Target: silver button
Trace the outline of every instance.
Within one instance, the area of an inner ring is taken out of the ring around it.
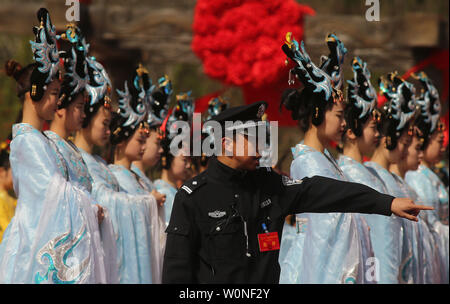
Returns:
[[[174,227],[174,231],[177,231],[179,229],[176,227]]]
[[[216,227],[216,231],[220,231],[222,229],[220,227]]]
[[[235,198],[239,198],[239,194],[235,194],[234,196]]]
[[[193,185],[197,185],[197,181],[193,181],[192,183]]]

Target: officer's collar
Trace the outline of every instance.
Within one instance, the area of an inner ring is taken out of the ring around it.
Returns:
[[[215,157],[213,158],[212,158],[208,164],[208,175],[214,178],[230,180],[240,180],[244,179],[248,172],[248,171],[244,170],[240,170],[234,169],[228,166],[221,162]]]

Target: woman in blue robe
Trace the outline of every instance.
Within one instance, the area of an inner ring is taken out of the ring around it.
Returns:
[[[83,118],[85,117],[84,111],[85,99],[85,85],[88,76],[86,66],[87,45],[78,28],[70,24],[62,37],[71,37],[71,52],[65,53],[70,55],[65,58],[64,63],[66,71],[60,92],[60,103],[54,119],[50,124],[50,130],[43,132],[49,139],[56,153],[61,156],[64,162],[70,182],[80,188],[85,190],[92,199],[92,204],[95,204],[104,214],[104,219],[101,225],[101,237],[103,244],[105,255],[105,267],[107,271],[107,275],[108,283],[118,283],[118,277],[117,252],[114,231],[108,211],[99,206],[90,194],[92,189],[92,179],[78,149],[69,138],[73,134],[82,127]]]
[[[425,73],[421,72],[418,77],[424,89],[420,97],[416,100],[421,109],[421,114],[417,120],[418,129],[421,134],[422,142],[423,158],[417,170],[411,170],[406,173],[406,181],[414,190],[424,205],[432,206],[436,209],[430,212],[426,212],[426,220],[430,229],[434,236],[438,236],[436,242],[439,250],[439,254],[443,261],[441,277],[441,282],[448,283],[449,260],[448,259],[449,250],[448,237],[449,230],[448,223],[448,205],[449,197],[445,186],[436,174],[430,168],[441,160],[444,151],[443,142],[444,137],[443,132],[443,124],[439,123],[440,110],[441,108],[438,91]]]
[[[386,186],[388,193],[397,197],[404,197],[407,195],[402,189],[401,183],[397,176],[389,171],[391,165],[400,162],[406,157],[408,148],[412,140],[412,131],[411,121],[415,115],[414,94],[414,89],[412,84],[405,81],[394,73],[389,73],[386,79],[382,77],[379,83],[381,90],[388,100],[386,104],[382,109],[380,119],[380,131],[382,138],[372,157],[371,161],[365,163],[371,172],[382,180]],[[401,228],[396,229],[399,233],[397,260],[391,265],[398,265],[399,276],[398,274],[399,283],[416,283],[417,277],[418,253],[416,232],[415,223],[406,222],[397,217],[398,223]]]
[[[348,98],[349,102],[345,110],[346,128],[343,138],[343,153],[339,158],[338,163],[348,180],[364,184],[382,193],[388,192],[384,183],[370,172],[362,163],[364,157],[370,157],[379,143],[379,133],[377,123],[380,117],[377,107],[377,94],[370,81],[370,73],[365,62],[356,56],[352,63],[352,67],[354,76],[352,81],[348,81]],[[398,221],[394,216],[388,217],[382,217],[378,215],[363,215],[370,228],[370,235],[376,260],[375,271],[372,275],[377,283],[388,284],[398,283],[398,269],[397,254],[399,250],[398,240],[400,232]]]
[[[119,282],[125,284],[140,283],[145,281],[150,270],[142,268],[142,265],[147,265],[148,254],[138,255],[138,247],[143,246],[139,242],[139,235],[146,235],[147,227],[144,221],[138,221],[141,213],[134,210],[142,210],[141,205],[146,205],[149,200],[148,195],[131,195],[120,191],[119,184],[105,162],[100,156],[92,154],[95,147],[104,147],[108,143],[110,134],[109,126],[111,121],[111,114],[112,108],[109,95],[111,84],[109,77],[103,66],[92,57],[87,57],[89,81],[86,85],[87,101],[84,106],[85,119],[83,120],[82,129],[77,132],[74,142],[78,149],[92,179],[92,195],[102,206],[106,207],[111,217],[116,237],[117,258]],[[159,237],[151,237],[152,241],[157,240],[151,248],[156,250],[152,255],[152,283],[160,283],[161,277],[158,265],[162,264],[159,236],[161,232],[157,227],[152,229],[152,233],[156,233]]]
[[[432,232],[429,228],[427,221],[427,214],[423,213],[420,217],[420,223],[413,223],[414,232],[412,235],[413,241],[413,249],[419,249],[414,254],[418,263],[417,267],[414,267],[413,279],[415,283],[441,283],[441,269],[443,269],[442,260],[439,254],[439,250]],[[390,170],[394,175],[406,197],[411,197],[416,203],[422,203],[415,191],[404,181],[405,173],[409,170],[417,170],[420,160],[423,156],[421,140],[423,140],[422,134],[417,125],[414,125],[414,133],[412,142],[408,149],[407,156],[399,162],[390,166]]]
[[[172,93],[171,82],[167,76],[159,78],[159,88],[152,91],[150,98],[145,99],[147,107],[147,114],[146,122],[149,128],[149,134],[146,140],[145,152],[144,153],[141,160],[134,161],[131,166],[131,170],[141,179],[146,190],[154,195],[162,194],[166,198],[164,203],[167,203],[167,194],[157,190],[157,189],[151,180],[145,173],[148,169],[157,165],[161,157],[163,150],[161,145],[161,141],[163,134],[161,127],[168,113],[168,105],[169,99]],[[159,209],[159,216],[163,221],[162,225],[166,226],[165,207]]]
[[[41,132],[44,121],[53,119],[56,112],[60,86],[59,73],[59,58],[56,43],[56,32],[46,9],[41,8],[37,14],[41,27],[35,29],[36,41],[31,43],[36,63],[21,68],[18,63],[11,61],[7,63],[8,73],[17,80],[18,97],[24,102],[22,123],[14,124],[10,158],[15,191],[18,197],[16,213],[4,234],[0,249],[0,283],[58,283],[62,284],[85,283],[107,283],[107,272],[105,268],[103,246],[100,237],[99,223],[101,216],[84,189],[75,186],[68,181],[69,177],[63,159],[56,155],[47,137]]]
[[[136,196],[147,197],[141,203],[135,204],[136,208],[130,210],[138,229],[136,229],[138,243],[136,247],[139,260],[139,269],[140,283],[152,283],[152,273],[157,273],[157,280],[153,283],[159,283],[161,279],[162,256],[164,241],[161,230],[163,221],[159,216],[158,206],[164,202],[164,196],[156,192],[152,195],[148,190],[143,179],[130,169],[133,161],[140,160],[145,150],[145,144],[149,131],[144,119],[147,115],[147,108],[145,104],[145,99],[149,98],[152,90],[146,69],[140,65],[134,72],[130,89],[125,81],[125,91],[117,91],[119,95],[119,105],[120,111],[113,116],[110,128],[111,132],[110,141],[113,147],[114,163],[108,166],[119,186],[119,191]]]
[[[161,141],[163,134],[161,127],[168,113],[168,105],[170,97],[172,93],[171,81],[166,77],[161,77],[159,80],[159,89],[155,88],[151,94],[150,98],[146,99],[147,103],[147,122],[149,129],[149,135],[146,141],[146,148],[142,160],[133,161],[131,168],[144,182],[147,189],[150,192],[156,188],[153,183],[145,173],[149,169],[157,165],[161,157],[162,152]]]
[[[342,70],[343,56],[347,52],[341,41],[333,34],[328,35],[327,40],[330,51],[330,57],[321,65],[322,69],[317,68],[311,61],[302,44],[300,50],[298,44],[288,34],[286,43],[283,47],[284,52],[298,65],[292,70],[303,83],[305,87],[300,93],[292,89],[285,92],[283,102],[287,109],[292,111],[292,117],[297,120],[305,133],[304,143],[300,143],[292,149],[294,159],[291,165],[291,178],[300,179],[317,175],[345,180],[345,176],[335,161],[325,148],[330,140],[340,141],[345,124],[343,98],[340,89],[342,85]],[[359,214],[344,214],[340,213],[320,214],[304,213],[297,216],[298,234],[285,255],[284,261],[280,261],[281,267],[280,283],[365,283],[365,264],[364,257],[371,256],[371,247],[369,233],[366,224]],[[286,244],[282,242],[282,247]]]
[[[163,150],[160,162],[162,169],[161,179],[155,180],[154,185],[157,191],[166,195],[166,201],[164,205],[165,211],[166,226],[168,225],[172,210],[174,198],[178,190],[178,186],[185,182],[189,177],[190,159],[188,155],[189,151],[186,151],[186,147],[182,147],[176,155],[172,154],[170,145],[173,138],[178,131],[176,127],[176,121],[191,122],[194,108],[194,102],[189,92],[176,95],[177,100],[177,104],[174,108],[172,113],[168,118],[163,130],[164,136],[161,142]]]

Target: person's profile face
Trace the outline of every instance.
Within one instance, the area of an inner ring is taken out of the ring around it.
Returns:
[[[55,114],[58,109],[58,105],[60,88],[60,84],[59,80],[55,79],[49,84],[48,84],[43,96],[41,100],[37,102],[33,102],[35,106],[36,111],[38,115],[41,119],[49,121],[54,119]]]
[[[145,148],[147,136],[145,133],[138,129],[133,134],[125,143],[125,148],[124,152],[127,159],[132,162],[133,161],[142,160],[142,157],[145,151]]]
[[[405,129],[402,134],[398,140],[397,139],[397,144],[395,148],[392,150],[388,152],[389,157],[388,158],[391,164],[392,163],[398,164],[401,162],[405,160],[408,152],[408,149],[411,144],[412,140],[412,137]]]
[[[414,136],[412,140],[412,142],[408,148],[406,160],[405,158],[405,164],[406,170],[413,170],[411,171],[417,170],[421,161],[423,157],[423,152],[421,149],[421,143],[420,139],[416,136]]]
[[[327,141],[332,141],[339,142],[341,139],[346,125],[345,121],[344,112],[345,108],[343,102],[340,102],[333,104],[332,109],[325,111],[325,118],[323,123],[318,128],[321,136]]]
[[[191,161],[189,156],[185,155],[187,153],[184,153],[180,151],[180,153],[176,156],[174,156],[173,160],[172,160],[170,169],[172,174],[175,178],[176,179],[184,182],[188,179],[189,175],[189,170],[191,166]]]
[[[80,130],[82,127],[83,121],[86,116],[84,112],[85,98],[85,93],[81,93],[76,96],[74,101],[67,106],[65,116],[65,128],[71,133]]]
[[[375,119],[369,118],[364,124],[362,128],[362,135],[358,138],[360,150],[364,156],[370,157],[378,146],[380,141],[380,134],[378,130],[377,125]]]
[[[437,130],[431,134],[428,145],[425,149],[424,154],[424,159],[427,163],[431,164],[435,164],[439,162],[442,158],[444,154],[445,149],[443,149],[444,145],[443,146],[444,140],[444,133]]]
[[[109,127],[111,122],[111,118],[112,116],[110,110],[102,106],[101,106],[88,125],[88,129],[90,137],[91,142],[95,145],[100,147],[104,147],[108,143],[111,131]]]
[[[244,134],[237,133],[234,140],[232,141],[233,145],[232,150],[233,148],[233,157],[238,161],[239,165],[239,169],[243,170],[247,170],[251,171],[256,169],[259,165],[259,161],[261,156],[258,151],[257,146],[257,141],[256,137],[244,135]]]
[[[156,130],[151,130],[149,135],[146,141],[146,145],[145,152],[144,152],[142,160],[145,165],[151,167],[156,165],[160,159],[163,151],[161,144],[161,141],[160,136]]]

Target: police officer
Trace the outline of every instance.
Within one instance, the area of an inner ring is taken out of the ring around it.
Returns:
[[[326,213],[331,212],[351,212],[377,214],[389,216],[393,213],[417,222],[416,217],[420,210],[430,210],[430,207],[416,205],[408,198],[396,198],[383,194],[363,185],[316,176],[299,180],[291,180],[274,172],[269,168],[258,168],[259,154],[251,156],[251,150],[256,148],[249,139],[248,124],[243,124],[241,129],[233,127],[236,139],[226,137],[222,132],[222,155],[212,158],[207,169],[197,176],[183,184],[176,195],[169,225],[167,229],[167,238],[163,269],[163,283],[278,283],[280,272],[278,261],[284,218],[290,214],[308,212]],[[267,105],[265,102],[258,102],[250,105],[230,108],[212,118],[224,126],[225,121],[259,121]],[[239,136],[247,154],[240,156],[236,153],[236,143]],[[232,155],[227,156],[227,151],[233,151]]]

